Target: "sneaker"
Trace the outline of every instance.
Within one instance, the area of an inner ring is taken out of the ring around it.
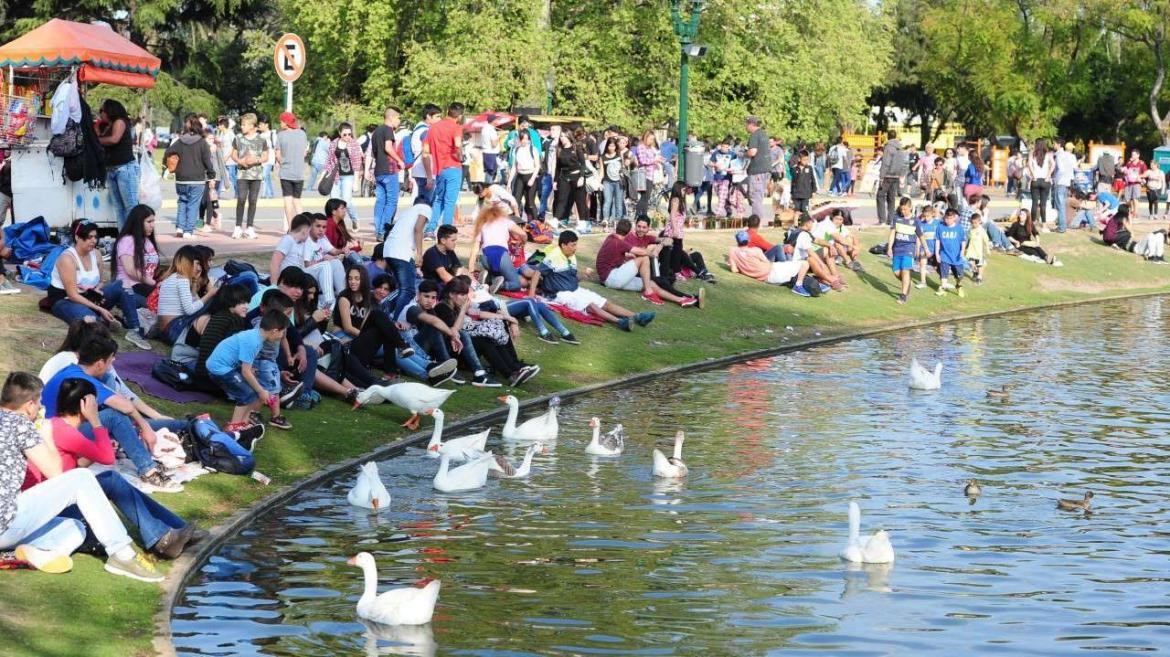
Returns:
[[[153,490],[150,492],[161,492],[175,493],[183,491],[183,486],[169,478],[161,469],[156,467],[146,474],[139,477],[141,481]]]
[[[509,378],[509,387],[515,387],[521,384],[522,377],[525,372],[527,368],[521,368],[513,373]]]
[[[796,285],[792,288],[792,292],[800,296],[805,297],[811,297],[811,294],[805,289],[803,285]]]
[[[644,311],[636,314],[633,318],[634,322],[640,326],[644,327],[651,323],[656,316],[656,313],[649,311]]]
[[[828,284],[821,282],[817,282],[820,287],[820,292],[823,294],[833,290],[840,290],[843,288],[837,283],[832,284]]]
[[[249,452],[253,452],[256,444],[265,436],[265,429],[263,424],[254,424],[252,425],[247,425],[232,432],[240,445]]]
[[[490,378],[485,374],[475,375],[472,381],[472,386],[483,388],[491,388],[502,387],[500,383]]]
[[[264,424],[264,418],[262,414],[258,411],[249,412],[247,424],[260,425]]]
[[[505,281],[504,277],[498,275],[492,278],[489,288],[489,293],[493,295],[497,293],[502,286],[504,285]]]
[[[561,336],[561,340],[566,343],[573,345],[581,345],[580,341],[571,333],[566,333]]]
[[[1063,267],[1063,263],[1062,262],[1058,260],[1054,260],[1051,265],[1051,266],[1056,267]]]
[[[467,381],[458,371],[454,371],[448,378],[448,380],[457,385],[466,385]]]
[[[171,528],[150,547],[151,552],[157,555],[170,560],[177,559],[182,553],[195,529],[195,525],[189,524],[182,528]]]
[[[187,232],[182,235],[183,239],[193,239],[194,235],[190,232]]]
[[[180,229],[176,229],[174,233],[174,237],[179,238],[183,238],[184,236],[184,232]]]
[[[408,346],[399,350],[399,354],[404,358],[408,358],[414,355],[415,351],[412,347]]]
[[[130,329],[125,334],[125,339],[132,344],[140,349],[149,351],[151,348],[151,344],[140,334],[139,329]]]
[[[696,306],[700,309],[704,308],[705,302],[705,288],[701,287],[698,292],[696,299],[697,301]]]
[[[258,239],[258,236],[253,227],[248,227],[245,231],[244,235],[248,239]]]
[[[924,289],[928,286],[924,283],[920,282],[914,285],[918,289]]]
[[[551,333],[547,332],[546,333],[538,334],[538,339],[544,342],[551,344],[557,344],[558,342],[554,336]]]
[[[68,572],[73,568],[73,562],[70,556],[58,554],[49,550],[40,549],[31,545],[18,545],[15,549],[15,555],[16,559],[27,562],[39,571],[51,574],[60,574]]]
[[[17,294],[21,292],[21,289],[14,284],[9,280],[5,278],[3,281],[0,281],[0,295],[6,295]]]
[[[681,300],[679,305],[682,307],[698,307],[698,299],[694,297],[688,297],[685,297]]]
[[[850,263],[850,269],[854,272],[860,274],[866,273],[863,267],[858,261],[855,260]]]
[[[283,415],[277,415],[269,418],[268,424],[277,428],[285,430],[288,430],[292,428],[291,422]]]
[[[233,231],[231,235],[231,239],[236,240],[240,240],[243,236],[243,232],[241,226],[236,226]]]
[[[194,231],[201,234],[209,234],[213,233],[215,229],[209,224],[205,224],[198,228]]]
[[[433,379],[437,378],[446,381],[450,374],[456,370],[457,366],[457,361],[453,357],[441,363],[435,364],[429,368],[427,372],[428,378]]]
[[[651,303],[655,305],[664,305],[664,302],[659,295],[652,293],[643,293],[641,296],[642,299]]]
[[[299,394],[303,385],[299,381],[291,384],[282,384],[279,399],[281,404],[286,404],[295,399]]]
[[[627,332],[631,332],[631,324],[629,318],[620,318],[616,324],[619,329]]]
[[[965,298],[965,293],[964,289],[960,287],[956,291],[957,295],[961,298]]]
[[[514,375],[516,378],[514,385],[521,385],[529,380],[539,373],[540,369],[536,364],[531,366],[525,366]]]
[[[908,295],[902,294],[901,293],[898,297],[897,302],[898,303],[903,305],[907,303],[908,299]]]
[[[119,575],[145,582],[161,582],[164,578],[144,555],[135,550],[133,559],[123,560],[111,555],[105,563],[104,569],[111,574]]]
[[[936,296],[944,296],[946,293],[946,288],[940,286],[936,292],[935,291]]]

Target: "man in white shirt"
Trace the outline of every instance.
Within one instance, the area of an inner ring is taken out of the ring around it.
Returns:
[[[495,182],[498,169],[498,161],[500,150],[500,141],[497,129],[489,122],[486,121],[480,133],[480,146],[483,159],[484,173],[486,182],[491,183]]]
[[[433,201],[434,188],[427,185],[427,173],[422,159],[423,145],[430,126],[442,118],[442,111],[437,105],[429,104],[424,107],[422,120],[411,131],[409,141],[404,142],[404,162],[410,169],[409,174],[413,181],[413,187],[415,192],[414,203],[424,203],[429,206]]]
[[[1073,181],[1077,162],[1075,154],[1071,150],[1065,140],[1057,140],[1055,150],[1055,170],[1053,174],[1053,202],[1055,206],[1057,218],[1057,232],[1062,233],[1066,231],[1066,217],[1069,189]]]
[[[398,286],[398,291],[390,316],[396,318],[414,298],[417,290],[417,281],[423,277],[419,267],[422,251],[422,243],[425,226],[432,216],[431,206],[420,201],[401,213],[393,224],[383,245],[383,254],[386,260],[388,271],[393,274]]]
[[[864,273],[862,266],[856,259],[860,252],[859,241],[844,224],[845,215],[844,210],[838,208],[831,211],[829,216],[816,223],[812,232],[814,244],[822,248],[820,252],[823,259],[835,265],[835,259],[839,256],[845,266],[858,273]]]

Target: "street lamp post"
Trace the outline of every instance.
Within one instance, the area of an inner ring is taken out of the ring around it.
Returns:
[[[686,142],[688,133],[688,79],[689,59],[692,53],[697,56],[705,53],[705,48],[696,49],[691,45],[698,29],[702,10],[706,0],[689,0],[690,10],[689,18],[684,19],[682,15],[682,6],[685,0],[671,0],[671,16],[674,32],[680,43],[680,84],[678,130],[677,141],[678,155],[677,178],[681,180],[685,179]]]

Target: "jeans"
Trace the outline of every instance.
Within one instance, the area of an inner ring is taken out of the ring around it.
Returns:
[[[177,201],[176,229],[185,233],[192,233],[196,226],[196,222],[199,216],[199,208],[203,197],[204,185],[184,184],[175,184]]]
[[[166,328],[159,337],[168,345],[172,345],[176,344],[194,321],[200,316],[206,313],[206,307],[192,315],[180,316],[173,319],[166,325]]]
[[[235,211],[236,217],[235,224],[237,228],[243,225],[245,206],[247,207],[247,228],[253,227],[256,211],[257,199],[260,191],[261,181],[252,179],[238,179],[236,193],[237,198]]]
[[[985,224],[988,236],[991,241],[993,246],[1000,248],[1006,251],[1012,251],[1014,247],[1002,229],[992,221],[987,221]]]
[[[119,230],[124,224],[131,208],[139,204],[139,187],[140,169],[137,161],[133,161],[117,166],[107,168],[107,184]]]
[[[47,544],[60,541],[62,532],[72,533],[73,523],[62,523],[54,520],[64,509],[75,504],[108,554],[114,554],[130,546],[132,542],[116,513],[103,492],[93,471],[80,467],[47,480],[16,495],[16,514],[5,531],[0,534],[0,550],[29,542],[30,538],[41,539],[33,544],[44,549],[50,549]],[[54,525],[51,532],[42,532],[50,523]]]
[[[272,176],[273,164],[263,164],[262,166],[263,198],[273,198],[275,197],[272,180]]]
[[[309,184],[314,190],[318,182],[325,167],[325,162],[323,161],[318,163],[314,162],[310,164],[311,168],[312,176],[311,180]]]
[[[415,298],[417,285],[416,278],[416,266],[413,260],[405,261],[393,258],[387,258],[388,267],[397,282],[398,293],[392,306],[391,319],[397,318],[403,309]]]
[[[462,181],[462,170],[457,167],[449,167],[440,171],[434,182],[434,192],[431,217],[427,225],[427,232],[433,232],[438,225],[451,225],[454,221],[454,217]]]
[[[234,198],[239,198],[238,189],[238,167],[234,162],[232,163],[225,164],[225,169],[227,176],[230,181],[232,191]]]
[[[140,436],[138,428],[131,417],[109,407],[99,410],[99,417],[103,426],[107,428],[111,438],[116,441],[136,467],[139,475],[144,475],[156,466],[152,455]],[[148,419],[147,424],[154,430],[165,428],[177,434],[186,428],[187,423],[182,420],[164,420]],[[78,430],[89,439],[94,440],[93,428],[87,422],[83,422]]]
[[[426,185],[427,181],[425,177],[413,177],[414,183],[415,195],[413,203],[423,203],[427,205],[431,205],[433,201],[433,187],[428,189]]]
[[[539,181],[540,187],[540,201],[537,213],[538,217],[542,219],[545,217],[549,206],[549,198],[552,193],[552,177],[548,174],[542,174]]]
[[[523,288],[523,284],[507,250],[502,247],[496,246],[492,247],[485,247],[484,251],[480,258],[480,262],[489,275],[494,276],[498,275],[506,279],[502,289],[509,291],[518,291]]]
[[[601,218],[604,220],[609,219],[619,220],[624,217],[624,196],[620,181],[615,181],[603,180],[603,202]]]
[[[770,262],[785,262],[790,260],[790,256],[784,251],[782,244],[776,244],[764,254]]]
[[[94,318],[98,318],[98,313],[89,307],[66,298],[62,298],[55,302],[51,307],[50,311],[52,315],[60,319],[68,324],[77,319]]]
[[[398,206],[399,182],[396,174],[381,174],[375,177],[376,191],[376,199],[374,208],[375,238],[380,241],[384,239],[384,233],[393,223]]]
[[[829,190],[831,194],[844,194],[848,186],[847,173],[846,169],[834,168],[832,171],[832,182]]]
[[[506,306],[509,314],[516,318],[530,317],[539,334],[544,335],[548,333],[548,329],[545,325],[546,322],[562,336],[570,333],[559,320],[556,313],[549,308],[545,303],[531,299],[523,299],[509,302]]]
[[[130,330],[139,329],[138,308],[146,306],[146,298],[138,294],[131,289],[126,289],[122,280],[118,279],[110,282],[102,289],[102,295],[109,304],[119,304],[124,317],[123,324]]]
[[[403,336],[406,344],[415,350],[415,354],[409,357],[402,357],[399,350],[394,353],[394,359],[400,371],[423,381],[427,381],[428,377],[427,373],[428,369],[432,364],[425,354],[424,349],[411,337]]]
[[[432,327],[426,326],[420,328],[416,336],[416,341],[431,358],[437,362],[442,362],[454,357],[458,358],[463,365],[475,373],[483,369],[472,343],[471,337],[466,330],[459,331],[459,337],[463,347],[462,351],[457,354],[451,353],[447,337]]]
[[[900,193],[900,179],[893,177],[886,177],[881,179],[876,194],[876,201],[879,224],[893,225],[896,207]]]
[[[129,523],[138,529],[142,545],[149,549],[171,529],[182,529],[187,525],[184,521],[164,506],[140,491],[115,471],[106,471],[96,474],[97,481],[106,497]],[[67,518],[84,519],[79,508],[75,505],[63,510],[61,515]]]
[[[1052,199],[1056,209],[1057,230],[1063,232],[1067,229],[1066,217],[1069,186],[1065,185],[1054,185],[1052,189],[1053,190]]]

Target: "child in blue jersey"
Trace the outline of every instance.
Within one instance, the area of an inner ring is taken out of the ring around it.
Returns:
[[[905,304],[908,299],[915,257],[925,246],[922,231],[918,223],[911,216],[911,201],[909,197],[902,197],[896,210],[887,245],[887,255],[892,259],[892,271],[901,284],[901,292],[897,300],[899,304]]]
[[[962,286],[962,280],[965,262],[964,255],[967,239],[966,231],[958,223],[958,212],[953,209],[946,209],[943,224],[937,228],[937,238],[935,242],[935,255],[939,265],[940,283],[937,295],[944,295],[948,287],[947,280],[948,274],[952,274],[955,279],[954,289],[960,298],[965,296]]]
[[[932,205],[927,205],[922,209],[918,223],[923,239],[924,248],[918,253],[920,280],[916,287],[922,289],[927,288],[927,271],[929,266],[935,266],[939,263],[935,257],[936,251],[936,233],[941,224],[938,220],[937,210]]]

